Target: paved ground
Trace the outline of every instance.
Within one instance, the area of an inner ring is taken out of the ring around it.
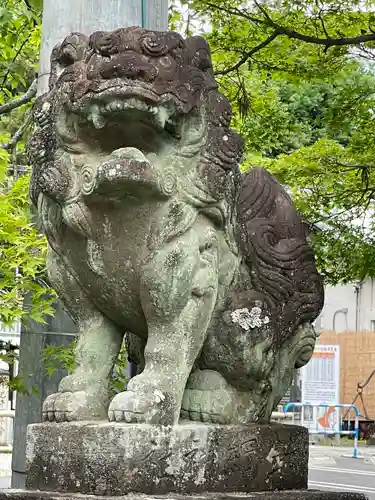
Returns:
[[[359,492],[364,494],[371,500],[375,500],[375,447],[359,448],[359,459],[352,458],[353,452],[353,448],[341,447],[332,447],[312,446],[310,449],[309,472],[309,488],[331,491]]]
[[[365,463],[361,459],[341,458],[335,460],[336,464],[318,465],[310,465],[309,470],[309,488],[330,491],[339,491],[363,493],[371,500],[375,500],[375,465]]]

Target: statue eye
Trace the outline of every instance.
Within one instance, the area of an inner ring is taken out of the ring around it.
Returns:
[[[162,67],[166,68],[170,68],[171,67],[173,63],[170,57],[166,56],[159,58],[159,63]]]
[[[145,53],[151,56],[156,57],[160,55],[162,55],[168,52],[168,46],[163,43],[165,41],[159,37],[153,36],[155,37],[147,37],[142,40],[143,49]]]

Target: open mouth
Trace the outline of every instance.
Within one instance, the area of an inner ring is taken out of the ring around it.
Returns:
[[[144,153],[158,153],[166,143],[174,143],[180,139],[181,120],[172,104],[160,104],[137,97],[131,96],[120,96],[112,95],[93,100],[85,108],[84,118],[79,125],[79,132],[82,139],[87,143],[95,143],[103,153],[109,153],[119,148],[130,147],[138,149]]]

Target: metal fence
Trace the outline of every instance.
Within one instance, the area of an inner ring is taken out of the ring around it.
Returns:
[[[318,409],[322,408],[325,409],[324,415],[319,419],[315,419],[314,425],[309,425],[308,428],[310,434],[336,435],[353,435],[354,441],[353,454],[353,458],[358,458],[359,425],[359,411],[356,405],[352,404],[338,404],[334,405],[330,404],[314,404],[306,402],[289,402],[284,407],[284,413],[286,413],[293,408],[301,408],[302,412],[306,408],[313,409]],[[350,412],[354,412],[354,427],[352,431],[349,424],[348,430],[343,430],[343,421],[341,411],[341,409],[346,409],[348,416]],[[319,422],[322,420],[328,420],[328,417],[335,414],[336,418],[336,424],[329,427],[326,427]],[[303,417],[300,422],[303,426]],[[293,412],[292,422],[294,421],[294,414]]]

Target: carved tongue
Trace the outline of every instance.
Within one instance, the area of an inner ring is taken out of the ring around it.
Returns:
[[[145,190],[149,193],[151,191],[160,192],[160,181],[158,171],[145,155],[139,150],[133,147],[126,147],[114,150],[106,161],[99,165],[96,176],[95,191],[101,195],[105,194],[110,197],[123,197],[129,194],[134,195]]]
[[[132,147],[123,147],[125,148],[120,148],[115,150],[111,153],[111,157],[113,157],[117,158],[121,160],[127,159],[130,160],[134,160],[139,163],[144,162],[150,163],[148,159],[146,157],[139,149]]]

